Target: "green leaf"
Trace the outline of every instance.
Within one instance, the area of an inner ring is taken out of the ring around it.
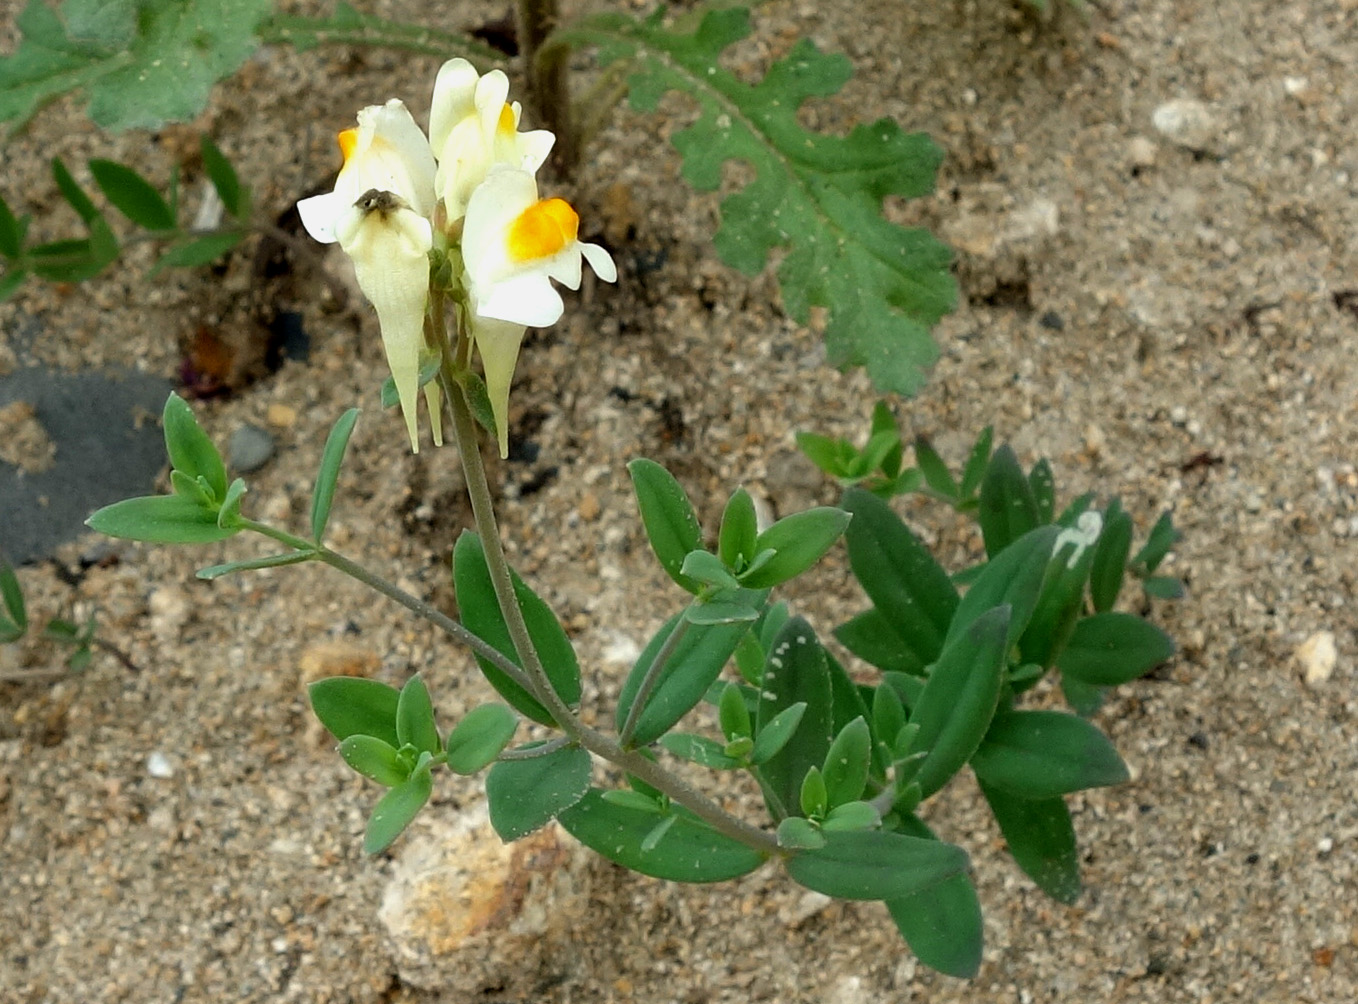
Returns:
[[[990,786],[1020,797],[1036,800],[1046,799],[1086,789],[1124,783],[1129,777],[1126,767],[1108,738],[1094,725],[1077,716],[1054,711],[1010,711],[996,716],[984,740],[970,761],[977,776]]]
[[[190,407],[180,396],[171,393],[163,409],[162,420],[166,446],[172,467],[192,478],[204,477],[217,502],[225,498],[227,487],[227,472],[219,452],[196,420]]]
[[[1061,902],[1074,903],[1081,891],[1078,853],[1073,826],[1064,800],[1060,797],[1038,800],[1030,800],[1011,795],[982,781],[980,787],[1017,864],[1046,894]]]
[[[825,847],[800,853],[787,859],[786,866],[793,879],[805,887],[836,898],[856,900],[895,900],[934,886],[964,871],[967,866],[967,856],[959,847],[940,842],[884,831],[827,832]]]
[[[218,512],[217,519],[218,526],[223,529],[238,528],[240,524],[240,511],[243,498],[248,490],[246,482],[240,478],[235,478],[228,487]]]
[[[411,765],[403,761],[394,747],[382,740],[369,735],[355,734],[344,739],[340,745],[340,754],[347,764],[360,774],[389,788],[403,784],[409,778]]]
[[[1114,499],[1105,513],[1102,531],[1094,548],[1089,577],[1090,596],[1095,610],[1101,613],[1111,610],[1120,592],[1132,540],[1133,526],[1131,518]]]
[[[802,782],[799,794],[799,803],[802,814],[807,817],[818,818],[824,815],[829,810],[828,794],[823,775],[818,767],[813,766],[807,772]]]
[[[507,707],[497,704],[484,704],[467,713],[448,735],[445,745],[447,766],[456,773],[466,775],[477,773],[493,762],[511,741],[518,725],[518,719]]]
[[[714,769],[732,769],[742,766],[740,761],[724,754],[724,745],[704,736],[684,733],[669,733],[659,738],[660,745],[676,757]]]
[[[748,873],[764,862],[764,855],[715,831],[685,810],[676,809],[672,822],[648,848],[642,846],[657,828],[656,815],[645,810],[609,803],[598,789],[590,789],[579,801],[559,816],[560,824],[579,841],[615,863],[649,876],[670,881],[702,883],[725,881]]]
[[[311,526],[313,539],[319,544],[322,540],[328,520],[340,471],[349,440],[360,412],[359,408],[351,408],[338,419],[328,435],[316,479],[311,508]]]
[[[728,683],[722,694],[718,705],[719,721],[722,731],[728,741],[740,737],[752,737],[751,718],[739,686],[733,683]]]
[[[899,428],[893,411],[885,400],[878,400],[874,406],[870,427],[870,436],[869,443],[864,452],[872,455],[872,466],[880,470],[887,478],[895,478],[900,474],[903,463],[904,452]],[[872,445],[876,442],[884,442],[890,445],[880,457],[875,456],[876,451]]]
[[[250,211],[250,193],[241,184],[237,174],[230,162],[210,138],[205,134],[200,137],[200,149],[204,168],[227,212],[238,221],[248,222]]]
[[[743,603],[720,601],[692,603],[684,612],[684,618],[694,625],[708,625],[742,623],[748,624],[757,620],[759,616],[758,611]]]
[[[871,607],[833,630],[834,637],[855,656],[884,671],[920,674],[924,670],[924,665],[878,609]]]
[[[1055,479],[1050,463],[1046,458],[1042,458],[1034,465],[1027,478],[1028,484],[1033,494],[1039,525],[1052,522],[1055,510]]]
[[[718,555],[725,566],[739,571],[756,555],[757,520],[753,499],[742,486],[731,496],[724,511],[719,534]]]
[[[908,723],[920,727],[906,753],[926,753],[913,777],[925,799],[942,787],[970,758],[984,738],[997,707],[1009,644],[1007,637],[1011,609],[1005,606],[995,608],[975,620],[964,634],[949,643],[934,666],[911,713]]]
[[[1146,573],[1154,572],[1181,536],[1173,526],[1171,515],[1164,512],[1153,527],[1145,544],[1132,559],[1132,566],[1144,569]]]
[[[819,827],[808,819],[798,816],[789,816],[781,821],[777,828],[777,840],[780,847],[791,850],[816,850],[825,846],[826,840]]]
[[[198,570],[195,574],[198,579],[209,581],[237,572],[279,567],[302,563],[314,559],[315,553],[307,551],[294,551],[285,553],[209,566]]]
[[[898,929],[919,960],[931,968],[948,975],[968,979],[976,976],[982,960],[984,942],[982,909],[970,875],[963,873],[909,896],[890,900],[885,904]]]
[[[917,465],[921,472],[928,487],[936,494],[950,500],[957,500],[961,498],[959,486],[945,463],[934,448],[929,439],[923,436],[917,436],[913,445]]]
[[[432,792],[432,777],[427,767],[415,771],[407,781],[393,788],[384,795],[372,812],[365,835],[363,849],[366,854],[376,854],[386,849],[414,819],[427,802]]]
[[[175,496],[150,496],[124,500],[98,510],[85,523],[92,529],[112,537],[160,543],[209,543],[228,539],[239,531],[235,528],[225,529],[217,526],[217,513]]]
[[[23,284],[30,274],[27,268],[12,268],[0,277],[0,303],[2,303],[14,294]]]
[[[1106,688],[1084,683],[1072,677],[1063,676],[1060,681],[1062,692],[1067,702],[1074,711],[1082,717],[1089,718],[1096,714],[1103,705],[1107,692]]]
[[[752,87],[724,67],[723,50],[749,33],[749,11],[741,7],[709,11],[692,35],[667,31],[656,16],[643,22],[610,12],[583,19],[555,36],[570,45],[599,45],[601,64],[629,59],[631,104],[640,111],[653,111],[666,91],[676,89],[691,95],[700,106],[697,122],[673,135],[687,181],[700,191],[715,190],[728,175],[726,161],[743,160],[753,169],[753,179],[739,192],[724,199],[714,246],[724,261],[750,275],[759,272],[774,248],[788,249],[777,272],[786,309],[793,318],[805,324],[813,305],[829,308],[826,343],[832,366],[864,365],[878,390],[910,394],[918,390],[938,352],[928,329],[954,305],[956,294],[948,249],[923,230],[902,228],[883,219],[882,202],[888,195],[914,199],[931,193],[941,152],[924,134],[906,134],[889,118],[858,125],[845,137],[807,133],[797,119],[805,100],[836,94],[852,74],[844,55],[825,55],[804,38]]]
[[[637,459],[628,464],[643,523],[653,550],[667,574],[684,589],[695,594],[701,590],[701,583],[681,573],[684,561],[690,553],[702,550],[701,529],[695,512],[684,490],[669,472],[655,462],[645,459]]]
[[[756,737],[750,759],[754,765],[763,765],[783,750],[796,732],[807,707],[806,702],[798,702],[778,713],[762,727]]]
[[[94,159],[89,162],[89,168],[96,183],[110,203],[134,223],[152,232],[175,231],[178,225],[171,207],[152,184],[131,168],[110,160]]]
[[[471,531],[464,531],[455,545],[453,563],[455,589],[463,625],[517,665],[521,665],[495,594],[479,537]],[[511,570],[515,594],[527,625],[530,637],[556,693],[568,706],[576,706],[581,694],[579,667],[569,639],[549,607]],[[477,655],[478,664],[489,682],[514,708],[533,720],[545,725],[555,724],[551,715],[537,700],[490,662]]]
[[[1175,646],[1171,638],[1153,625],[1132,614],[1119,612],[1107,612],[1086,617],[1078,621],[1068,643],[1058,657],[1058,665],[1063,675],[1097,686],[1113,686],[1136,679],[1167,660],[1174,654]]]
[[[972,498],[981,484],[983,477],[989,465],[993,443],[993,426],[987,426],[978,436],[965,464],[959,490],[959,497],[964,500]]]
[[[544,755],[527,759],[497,761],[487,776],[486,787],[491,823],[504,842],[511,842],[532,833],[581,800],[588,791],[592,765],[590,754],[580,747],[568,746]]]
[[[435,721],[433,707],[428,691],[419,674],[407,681],[400,694],[396,717],[396,727],[399,744],[412,746],[418,751],[437,755],[442,749]]]
[[[154,273],[165,267],[198,267],[209,264],[218,260],[243,241],[246,235],[245,231],[227,231],[191,238],[168,248],[158,259],[152,271]]]
[[[14,216],[7,202],[0,196],[0,255],[9,258],[18,258],[22,255],[27,221],[22,222]]]
[[[877,810],[871,803],[856,800],[841,804],[832,809],[826,817],[822,826],[826,832],[873,829],[880,823],[880,815]]]
[[[112,4],[95,0],[67,0],[58,7],[39,0],[31,0],[16,22],[22,37],[16,50],[0,62],[0,120],[22,125],[45,104],[68,92],[83,90],[89,98],[89,113],[96,125],[106,129],[157,128],[170,121],[187,121],[202,111],[213,83],[234,73],[260,44],[254,29],[271,8],[267,0],[145,0]]]
[[[818,561],[843,534],[851,519],[850,513],[831,507],[818,507],[780,519],[757,537],[754,549],[756,553],[771,549],[775,555],[761,566],[741,577],[742,584],[750,588],[772,588],[800,575]]]
[[[832,689],[826,657],[809,623],[798,616],[787,620],[770,646],[760,687],[756,718],[756,734],[762,733],[784,712],[798,704],[805,704],[805,709],[791,738],[779,752],[759,767],[759,778],[770,813],[778,820],[798,812],[803,781],[812,768],[819,770],[831,745],[833,733]]]
[[[702,700],[708,688],[717,678],[749,628],[746,622],[712,624],[690,624],[668,659],[639,719],[633,738],[637,745],[648,745],[665,733]],[[651,665],[684,615],[680,613],[669,619],[652,638],[635,663],[620,693],[617,711],[617,727],[621,730]]]
[[[1176,578],[1169,576],[1151,576],[1143,580],[1142,586],[1145,593],[1149,596],[1166,600],[1175,600],[1182,599],[1186,594],[1183,583]]]
[[[101,212],[73,176],[60,158],[54,158],[51,163],[54,179],[62,196],[71,206],[84,223],[91,225],[103,219]],[[4,69],[8,61],[0,62],[0,89],[3,89]],[[3,120],[3,97],[0,97],[0,121]],[[27,15],[27,11],[20,19],[21,27],[23,18]]]
[[[852,477],[850,472],[859,452],[846,440],[832,438],[808,432],[799,432],[794,436],[797,446],[809,460],[826,474],[837,478]]]
[[[401,693],[387,684],[359,677],[335,677],[317,681],[308,687],[308,694],[313,711],[324,727],[337,739],[342,741],[354,735],[367,735],[382,740],[395,749],[401,745],[395,722]]]
[[[685,558],[679,571],[683,578],[699,583],[703,587],[710,587],[720,590],[734,590],[739,588],[740,584],[716,555],[700,549],[690,552]]]
[[[851,488],[845,493],[843,507],[854,515],[845,535],[854,575],[887,623],[905,643],[914,660],[911,672],[918,672],[938,657],[959,603],[957,593],[947,575],[927,549],[883,500],[861,489]]]
[[[0,597],[10,618],[21,634],[27,629],[28,623],[26,607],[21,586],[11,565],[0,559]]]
[[[822,772],[824,777],[829,807],[833,809],[858,800],[863,793],[867,784],[871,757],[871,734],[865,718],[859,717],[849,723],[839,732],[827,753]]]
[[[1060,531],[1056,527],[1048,526],[1033,530],[986,564],[958,606],[947,633],[947,643],[951,644],[976,620],[998,606],[1007,605],[1011,607],[1007,646],[1012,646],[1025,631],[1041,597],[1051,562],[1053,547]]]
[[[1013,450],[1007,445],[994,452],[981,484],[977,517],[984,539],[987,556],[995,557],[1012,543],[1038,526],[1041,522],[1037,500],[1027,479],[1024,475]]]

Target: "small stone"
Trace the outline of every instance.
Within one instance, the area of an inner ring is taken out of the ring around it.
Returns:
[[[1157,131],[1175,144],[1195,152],[1214,152],[1219,148],[1221,139],[1221,125],[1207,104],[1197,100],[1184,98],[1165,102],[1155,109],[1152,115],[1152,124]]]
[[[150,596],[148,603],[151,629],[156,636],[163,641],[172,641],[177,639],[181,630],[191,615],[191,606],[189,598],[186,593],[176,587],[169,586],[156,589]]]
[[[1317,686],[1329,680],[1333,674],[1337,663],[1336,637],[1332,631],[1323,630],[1315,633],[1305,640],[1296,650],[1294,658],[1301,669],[1305,683],[1310,686]]]
[[[393,874],[384,893],[378,916],[387,933],[401,980],[420,989],[437,990],[451,1000],[473,999],[492,989],[508,997],[531,997],[537,988],[567,979],[582,960],[571,948],[586,923],[600,936],[608,936],[598,928],[606,923],[590,897],[596,873],[590,867],[591,855],[553,824],[513,844],[504,844],[491,827],[484,801],[461,809],[453,820],[440,820],[436,827],[405,836],[394,848]]]
[[[27,474],[39,474],[51,468],[55,462],[56,446],[41,423],[33,406],[29,402],[18,400],[0,408],[0,462],[12,464]]]
[[[228,442],[228,455],[231,468],[238,473],[251,473],[263,467],[275,453],[275,440],[269,432],[256,426],[247,424],[240,427],[232,434]]]
[[[1059,332],[1064,330],[1065,323],[1062,317],[1056,311],[1046,311],[1039,318],[1039,324],[1046,329]]]
[[[1329,837],[1324,837],[1319,840],[1316,846],[1318,854],[1323,856],[1332,853],[1334,846],[1334,840]]]
[[[296,423],[297,413],[295,409],[287,405],[276,403],[268,405],[266,419],[269,425],[279,428],[290,428]]]
[[[148,755],[146,762],[146,770],[149,776],[159,779],[171,779],[174,774],[174,767],[164,752],[156,751]]]
[[[1153,141],[1143,136],[1134,136],[1128,145],[1127,152],[1129,163],[1134,167],[1144,169],[1153,167],[1157,161],[1158,148]]]
[[[577,508],[580,518],[586,522],[592,522],[598,519],[601,512],[601,505],[597,495],[592,492],[586,492],[582,497]]]

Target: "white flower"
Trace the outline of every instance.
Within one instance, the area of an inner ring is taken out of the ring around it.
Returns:
[[[377,312],[388,363],[396,386],[413,451],[418,452],[417,406],[421,355],[424,348],[424,324],[429,291],[429,254],[433,238],[430,222],[393,193],[373,189],[354,201],[333,227],[339,243],[352,260],[360,287]],[[442,445],[438,392],[431,393],[426,389],[436,445]]]
[[[550,131],[517,132],[522,112],[519,102],[507,103],[509,83],[505,73],[495,69],[482,77],[466,59],[456,58],[443,64],[436,79],[430,121],[430,142],[439,162],[435,186],[443,202],[449,222],[462,218],[472,193],[497,163],[534,173],[545,161],[556,139]]]
[[[429,143],[403,103],[394,98],[384,105],[364,107],[358,114],[358,127],[340,132],[338,139],[344,161],[332,192],[299,201],[298,208],[304,226],[314,239],[324,243],[334,243],[337,238],[336,228],[339,221],[365,193],[375,190],[393,193],[418,215],[427,218],[432,215],[436,200],[434,184],[436,165]]]
[[[358,113],[358,127],[341,132],[338,138],[344,161],[332,192],[303,200],[297,204],[304,225],[313,238],[324,243],[338,242],[353,262],[360,287],[377,310],[384,347],[414,452],[418,452],[417,405],[430,267],[428,258],[433,236],[429,219],[436,204],[434,185],[436,166],[428,141],[402,102],[393,98],[384,105],[366,107]],[[441,445],[441,418],[437,387],[426,387],[435,444]]]
[[[535,178],[525,171],[497,167],[472,194],[464,224],[462,247],[473,314],[536,328],[554,324],[564,312],[564,304],[549,280],[554,279],[572,289],[580,288],[582,256],[599,276],[610,283],[617,280],[616,266],[606,250],[597,245],[578,241],[579,218],[574,209],[561,198],[539,200]]]

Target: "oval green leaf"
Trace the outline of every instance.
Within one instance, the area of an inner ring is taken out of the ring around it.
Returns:
[[[162,416],[163,429],[169,458],[173,468],[191,478],[204,477],[218,503],[225,498],[227,487],[227,472],[219,452],[198,423],[189,405],[176,394],[171,393],[167,399]]]
[[[675,478],[662,466],[647,459],[637,459],[628,464],[644,527],[653,550],[667,574],[685,590],[695,594],[701,589],[701,584],[681,572],[684,560],[691,553],[702,549],[701,529],[695,512],[686,494]]]
[[[1086,617],[1077,622],[1069,642],[1057,657],[1057,663],[1063,674],[1087,684],[1098,686],[1113,686],[1137,679],[1174,655],[1175,645],[1171,638],[1155,626],[1132,614],[1120,612],[1105,612]]]
[[[1062,797],[1034,800],[1013,796],[982,781],[980,786],[1016,863],[1048,895],[1061,902],[1074,903],[1081,891],[1078,851],[1069,812]]]
[[[819,507],[793,514],[778,521],[757,537],[754,547],[754,554],[768,549],[774,552],[773,557],[742,578],[742,585],[756,589],[771,588],[786,582],[801,574],[817,562],[843,534],[851,519],[850,513],[834,507]]]
[[[177,221],[168,203],[152,185],[131,168],[113,161],[94,159],[89,162],[89,168],[96,183],[112,205],[139,226],[154,232],[172,231],[177,229]]]
[[[328,435],[313,491],[311,511],[311,523],[312,537],[317,543],[321,542],[329,517],[338,479],[349,440],[360,412],[359,408],[350,408],[338,419]]]
[[[427,802],[432,792],[432,778],[429,770],[425,768],[416,771],[408,780],[387,792],[372,812],[365,835],[363,849],[366,854],[378,854],[387,848],[413,820]]]
[[[363,734],[355,734],[344,739],[340,745],[340,754],[347,764],[360,774],[389,788],[403,784],[409,777],[410,765],[402,760],[394,747],[378,738]]]
[[[892,900],[912,895],[941,883],[965,870],[968,863],[967,855],[958,847],[940,842],[886,831],[832,831],[825,834],[825,847],[796,854],[787,860],[786,867],[794,880],[807,888],[836,898],[856,900]]]
[[[978,777],[990,786],[1020,797],[1037,800],[1051,798],[1081,790],[1118,784],[1129,779],[1128,771],[1109,739],[1094,725],[1077,716],[1055,711],[1034,710],[1010,712],[996,716],[985,738],[972,757],[971,764]]]
[[[486,787],[490,819],[493,827],[505,842],[511,842],[534,832],[580,800],[588,790],[592,766],[590,754],[579,746],[567,746],[544,755],[520,760],[502,760],[496,763],[487,776]]]
[[[473,709],[452,729],[445,742],[446,764],[456,773],[466,775],[474,774],[494,762],[511,740],[518,726],[518,719],[509,708],[498,704],[486,704]]]
[[[421,678],[418,674],[410,678],[400,692],[396,717],[396,727],[399,745],[411,744],[418,752],[440,753],[441,747],[430,696]]]
[[[355,735],[367,735],[380,739],[396,749],[401,745],[395,723],[401,693],[385,683],[358,677],[335,677],[320,680],[308,686],[308,695],[314,712],[321,723],[335,738],[341,741]]]
[[[112,537],[159,543],[210,543],[227,539],[238,533],[238,527],[223,528],[218,525],[216,512],[175,495],[167,496],[149,496],[124,500],[98,510],[85,522],[90,528]]]

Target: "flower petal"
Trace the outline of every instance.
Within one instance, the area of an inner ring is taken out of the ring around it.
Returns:
[[[331,192],[300,200],[296,205],[303,224],[309,235],[319,242],[326,243],[334,243],[337,239],[335,228],[338,222],[353,205],[355,199],[336,192]]]
[[[473,311],[481,317],[495,319],[533,327],[545,327],[557,323],[564,311],[564,304],[560,295],[553,287],[545,274],[539,272],[503,280],[491,286],[484,298],[473,300]]]
[[[608,251],[599,245],[581,242],[579,245],[579,249],[585,259],[599,278],[610,283],[617,281],[617,271],[616,266]]]
[[[428,252],[432,246],[432,230],[428,220],[412,211],[389,192],[369,192],[344,215],[336,228],[340,244],[353,261],[359,285],[377,311],[386,357],[397,389],[413,452],[418,452],[417,408],[421,351],[424,346],[424,320],[428,296],[429,268]]]
[[[475,110],[474,96],[480,76],[472,64],[463,58],[454,58],[444,63],[436,78],[430,115],[430,142],[433,149],[441,153],[454,126]]]
[[[514,371],[525,330],[522,325],[474,317],[472,324],[472,334],[483,365],[487,391],[495,421],[499,451],[502,459],[508,457],[508,400]]]

